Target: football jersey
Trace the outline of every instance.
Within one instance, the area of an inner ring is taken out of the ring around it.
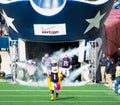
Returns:
[[[70,59],[63,59],[62,62],[62,68],[69,68],[70,66]]]
[[[51,81],[55,83],[59,82],[58,81],[58,73],[51,73]]]

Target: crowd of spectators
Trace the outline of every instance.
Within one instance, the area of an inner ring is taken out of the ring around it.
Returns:
[[[115,69],[117,68],[115,67],[117,67],[119,63],[120,66],[120,48],[118,48],[116,52],[115,52],[111,55],[109,55],[104,52],[103,52],[101,57],[100,60],[100,68],[101,78],[101,82],[100,83],[106,84],[109,86],[107,87],[113,88],[114,87],[112,81],[117,79],[116,78],[118,78],[118,74],[117,77],[116,76],[116,71],[119,71]]]

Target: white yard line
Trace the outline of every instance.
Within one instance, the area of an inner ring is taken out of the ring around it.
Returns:
[[[58,100],[60,101],[54,101],[54,103],[66,103],[70,102],[75,103],[116,103],[120,102],[120,101],[85,101],[87,100],[83,101],[71,101],[65,100],[67,101],[62,101]],[[2,103],[29,103],[27,102],[34,103],[48,103],[52,102],[53,104],[53,101],[32,101],[28,100],[30,101],[0,101]]]
[[[48,97],[50,95],[11,95],[5,94],[7,95],[0,95],[0,97],[46,97],[47,96]],[[95,95],[60,95],[63,97],[69,97],[67,96],[71,97],[97,97]],[[104,98],[110,97],[108,98],[112,97],[116,97],[116,96],[97,96],[98,99],[99,98],[106,97]],[[117,98],[118,97],[120,96],[117,96]]]
[[[61,92],[69,92],[67,91],[72,92],[74,91],[75,92],[114,92],[110,90],[61,90]],[[23,92],[21,91],[26,92],[30,92],[34,91],[35,92],[39,91],[43,92],[46,91],[50,91],[48,90],[0,90],[0,92],[19,92],[19,91]]]

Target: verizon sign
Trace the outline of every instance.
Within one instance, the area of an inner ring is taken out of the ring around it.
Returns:
[[[66,35],[66,25],[64,24],[34,24],[34,33],[35,35],[39,35],[42,36],[40,35],[45,36],[55,36],[62,35]]]

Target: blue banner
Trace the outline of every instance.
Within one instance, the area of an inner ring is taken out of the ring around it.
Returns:
[[[7,0],[3,0],[5,1],[0,1],[0,11],[4,17],[10,30],[12,34],[24,39],[25,40],[47,42],[57,42],[70,41],[74,41],[82,39],[87,39],[91,38],[96,35],[99,29],[104,23],[112,7],[113,1],[114,0],[106,0],[100,1],[102,0],[94,1],[95,2],[80,0],[30,0],[13,0],[9,1]]]

